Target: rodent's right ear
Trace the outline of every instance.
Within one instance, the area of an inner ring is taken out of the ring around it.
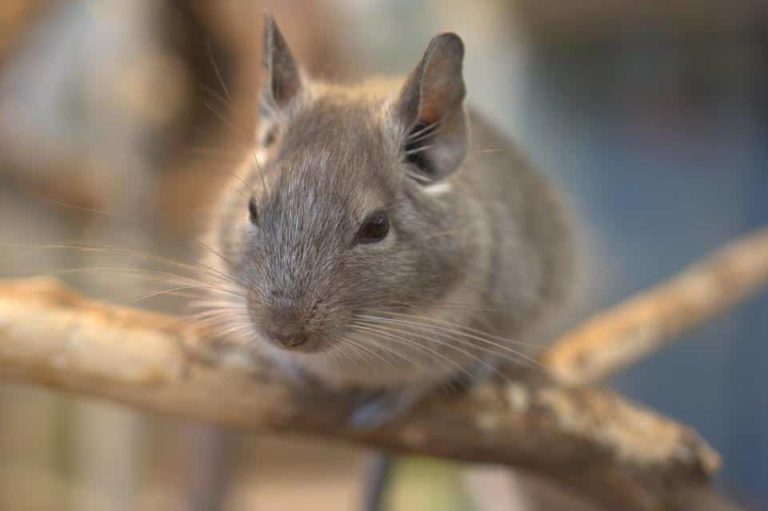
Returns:
[[[263,82],[261,96],[262,104],[268,107],[283,109],[300,94],[302,87],[302,73],[293,56],[274,19],[270,13],[265,14],[262,54]]]
[[[395,113],[406,134],[403,145],[404,159],[420,171],[420,178],[431,181],[446,177],[458,168],[466,157],[468,142],[468,123],[464,107],[465,89],[463,74],[464,43],[455,33],[442,33],[431,40],[421,60],[404,84],[395,105]]]

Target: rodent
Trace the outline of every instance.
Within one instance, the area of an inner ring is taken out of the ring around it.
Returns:
[[[330,388],[397,389],[430,386],[483,363],[505,358],[542,334],[567,301],[573,274],[573,254],[568,216],[555,189],[525,161],[511,141],[465,106],[465,88],[462,72],[465,45],[457,35],[448,32],[434,37],[413,72],[404,80],[373,80],[347,87],[311,80],[296,62],[273,18],[266,16],[258,136],[253,149],[218,202],[208,236],[216,254],[209,262],[229,283],[217,298],[217,313],[241,339],[267,360],[307,373]]]

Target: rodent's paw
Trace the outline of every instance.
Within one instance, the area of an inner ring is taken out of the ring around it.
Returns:
[[[359,397],[348,418],[348,423],[357,430],[374,430],[383,428],[392,424],[405,417],[429,392],[422,388],[404,389],[405,390],[370,392]]]

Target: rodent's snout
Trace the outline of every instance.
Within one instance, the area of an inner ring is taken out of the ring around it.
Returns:
[[[318,330],[316,323],[316,306],[307,307],[303,300],[295,298],[291,299],[286,294],[278,292],[272,292],[266,302],[252,308],[253,321],[262,332],[268,341],[282,348],[292,350],[314,351],[320,348],[322,336]]]
[[[307,343],[309,336],[303,330],[292,325],[271,325],[265,330],[270,339],[289,349],[297,348]]]

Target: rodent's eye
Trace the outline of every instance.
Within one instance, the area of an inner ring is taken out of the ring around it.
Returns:
[[[277,137],[276,128],[272,128],[264,135],[263,144],[264,147],[268,147],[272,145],[276,140]]]
[[[374,243],[383,240],[387,235],[389,231],[389,220],[385,211],[378,211],[369,216],[362,224],[356,236],[356,242],[361,243]]]
[[[258,215],[258,210],[255,198],[251,198],[248,203],[249,217],[250,222],[255,225],[258,225],[259,218]]]

